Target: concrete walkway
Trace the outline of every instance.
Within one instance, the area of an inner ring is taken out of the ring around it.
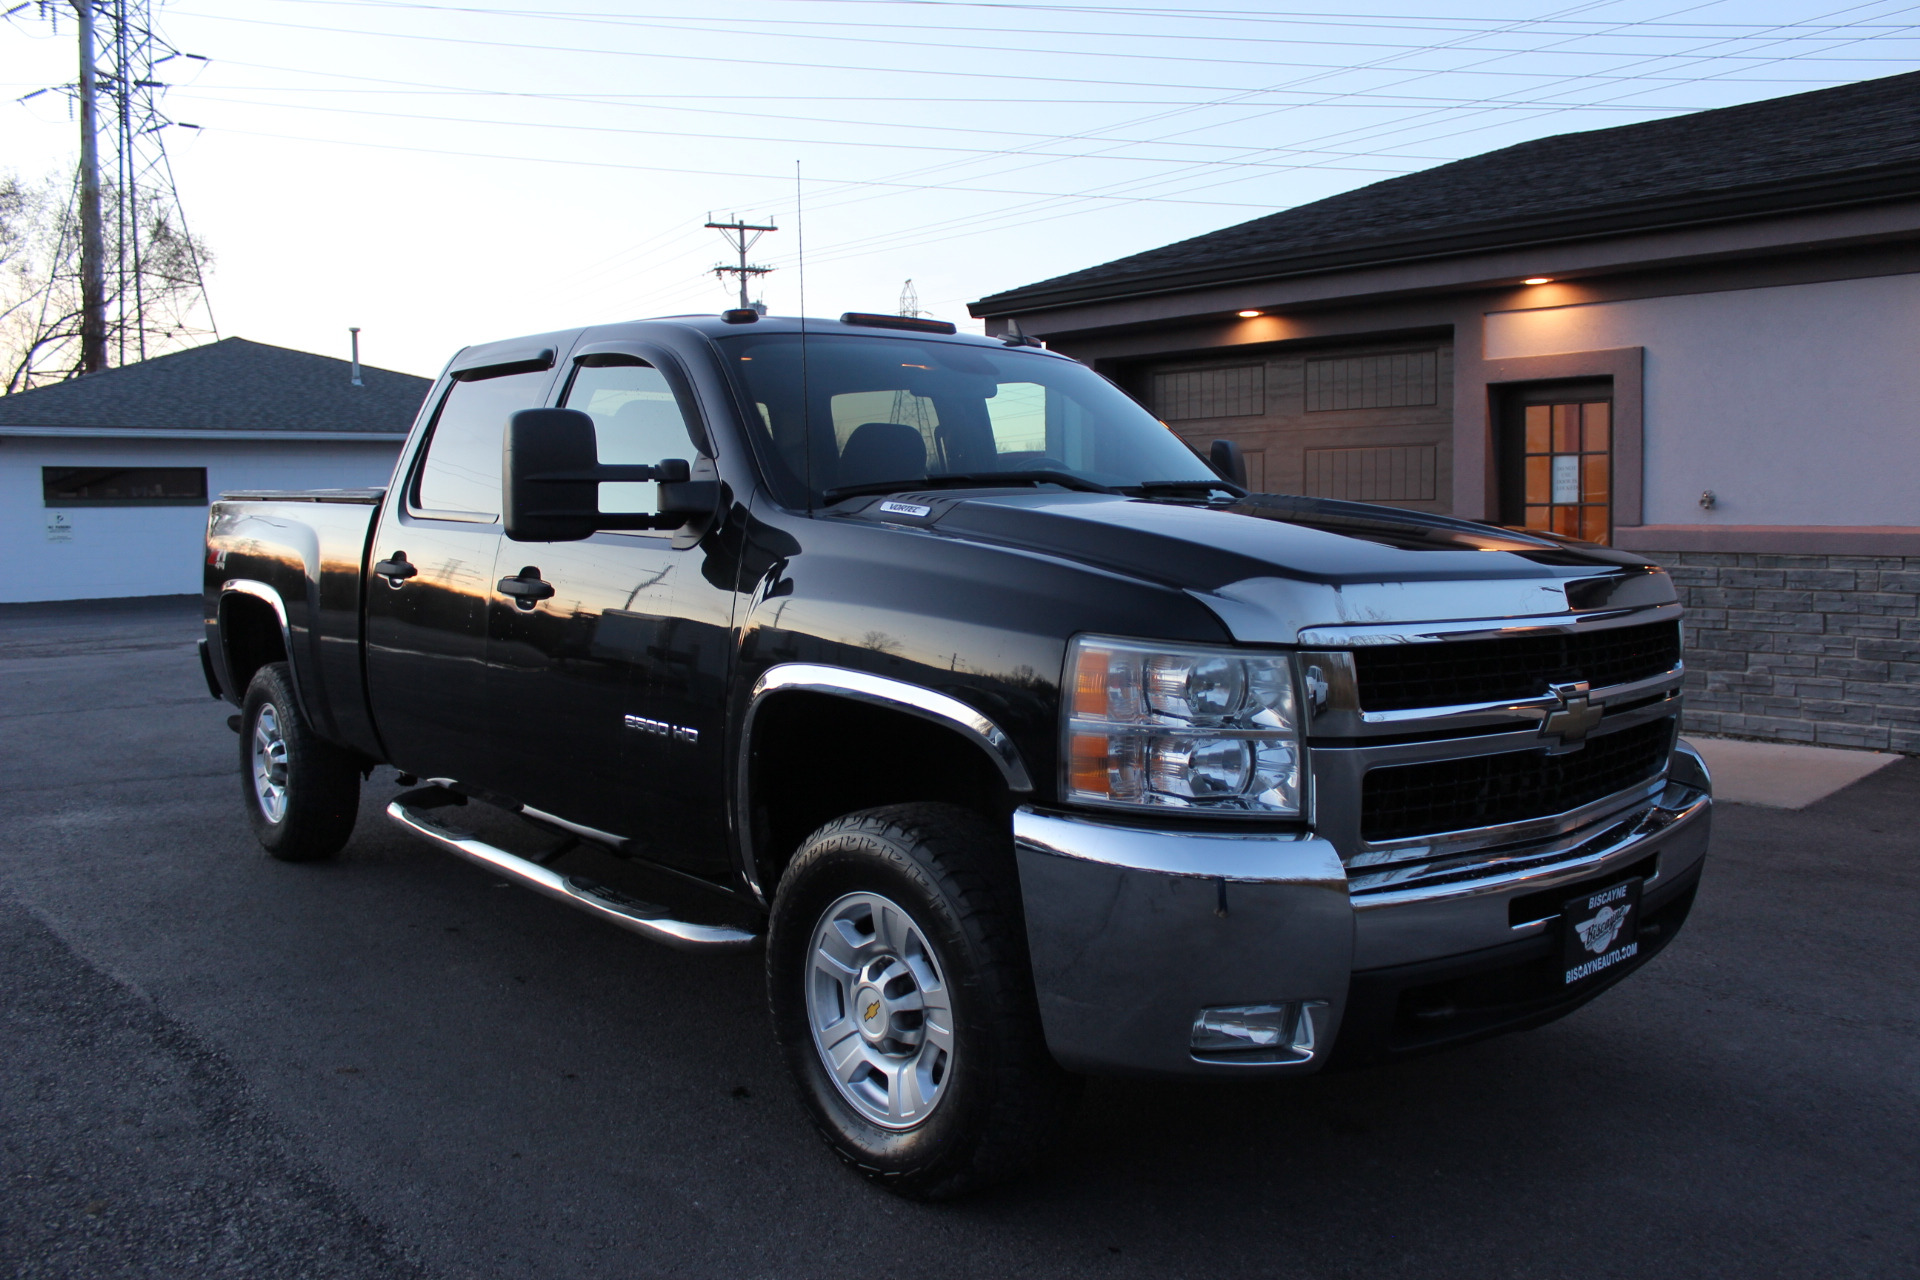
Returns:
[[[1686,740],[1699,750],[1712,773],[1716,800],[1797,810],[1822,799],[1903,758],[1901,754],[1687,735]]]

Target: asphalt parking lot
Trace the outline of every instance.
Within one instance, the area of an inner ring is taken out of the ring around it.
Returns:
[[[1556,1025],[1421,1062],[1280,1086],[1196,1087],[1094,1081],[1064,1147],[1026,1181],[953,1206],[905,1204],[845,1173],[809,1131],[772,1051],[756,957],[700,958],[656,948],[411,841],[378,815],[394,784],[376,773],[353,844],[333,864],[280,865],[257,851],[240,806],[228,706],[208,699],[192,649],[198,612],[180,604],[0,607],[0,1020],[0,1264],[17,1277],[846,1277],[850,1276],[1333,1277],[1912,1276],[1920,1272],[1920,760],[1906,760],[1799,812],[1722,805],[1700,904],[1681,938],[1625,985]]]

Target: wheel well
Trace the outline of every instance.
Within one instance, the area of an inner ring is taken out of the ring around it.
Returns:
[[[270,604],[256,597],[231,592],[221,601],[220,632],[229,676],[233,682],[236,699],[243,699],[253,676],[262,666],[288,658],[277,614]]]
[[[772,695],[754,716],[746,779],[755,860],[762,890],[771,895],[787,862],[808,835],[829,820],[860,809],[916,801],[946,802],[969,808],[996,822],[1010,823],[1014,800],[1006,781],[986,751],[956,731],[910,714],[829,695],[797,692]]]

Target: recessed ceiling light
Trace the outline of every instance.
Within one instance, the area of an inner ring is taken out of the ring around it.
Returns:
[[[1529,286],[1536,285],[1541,285],[1553,282],[1552,278],[1540,276],[1525,278],[1522,283]]]
[[[1242,310],[1237,313],[1240,318],[1256,318],[1262,316],[1263,312],[1256,310]]]

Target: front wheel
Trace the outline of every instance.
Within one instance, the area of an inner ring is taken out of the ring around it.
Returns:
[[[970,811],[940,804],[911,804],[864,811],[831,822],[807,839],[783,877],[773,905],[767,952],[769,995],[777,1035],[815,1124],[842,1159],[876,1182],[915,1198],[945,1198],[1015,1175],[1043,1151],[1069,1111],[1076,1084],[1047,1055],[1037,1013],[1005,833]]]
[[[260,668],[252,678],[243,702],[240,745],[241,789],[255,837],[271,856],[286,861],[308,861],[331,857],[343,847],[355,826],[359,799],[359,768],[350,753],[320,737],[306,720],[295,697],[287,663],[271,663]]]

